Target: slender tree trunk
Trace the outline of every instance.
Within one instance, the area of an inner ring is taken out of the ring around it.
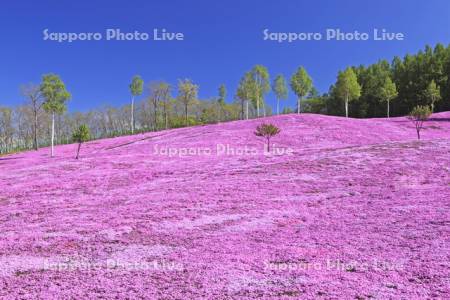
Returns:
[[[154,130],[157,131],[157,124],[158,126],[157,121],[157,106],[158,105],[154,104]]]
[[[431,112],[434,113],[434,102],[432,102],[431,105]]]
[[[242,121],[244,118],[244,101],[241,101],[241,113],[240,116]]]
[[[258,118],[260,114],[259,111],[259,97],[257,97],[256,101],[257,99],[257,116]]]
[[[390,102],[388,99],[387,104],[387,117],[390,118]]]
[[[249,117],[249,102],[250,101],[246,100],[246,118],[248,121]]]
[[[267,150],[269,154],[270,151],[270,139],[268,136],[267,141]]]
[[[220,105],[219,103],[219,107],[217,111],[217,122],[221,123],[220,122]]]
[[[76,159],[78,160],[79,159],[79,155],[81,146],[81,143],[78,144]]]
[[[263,116],[266,117],[266,110],[264,101],[260,102],[262,103],[263,112]]]
[[[134,134],[134,96],[132,97],[131,108],[131,133]]]
[[[420,140],[420,130],[418,129],[416,129],[417,133],[418,140]]]
[[[37,135],[38,125],[38,117],[37,112],[38,111],[34,110],[34,149],[37,151],[39,148]]]
[[[300,114],[301,112],[301,104],[302,96],[299,96],[298,98],[298,102],[297,113]]]
[[[279,115],[279,98],[277,98],[277,115]]]
[[[345,104],[345,108],[346,118],[348,118],[348,97],[346,97]]]
[[[186,103],[185,108],[185,125],[187,128],[188,124],[188,107]]]
[[[168,129],[168,123],[167,112],[167,108],[165,103],[164,105],[164,115],[165,129]]]
[[[55,129],[55,114],[56,113],[52,112],[52,121],[51,138],[51,157],[54,157],[54,145]]]

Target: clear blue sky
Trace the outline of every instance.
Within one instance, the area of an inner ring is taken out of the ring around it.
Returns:
[[[450,0],[360,1],[293,1],[232,0],[214,1],[199,0],[123,1],[16,0],[0,2],[0,106],[20,104],[24,101],[18,90],[21,83],[39,82],[42,74],[52,72],[60,75],[73,96],[69,106],[69,110],[87,110],[104,104],[121,105],[129,102],[128,84],[133,74],[140,74],[145,81],[166,80],[174,84],[178,78],[190,78],[200,85],[200,98],[206,98],[216,95],[218,86],[224,82],[228,89],[228,102],[232,98],[240,77],[256,63],[267,66],[272,77],[281,72],[289,77],[299,65],[305,66],[319,91],[324,92],[335,80],[337,71],[349,65],[368,64],[383,58],[390,60],[396,55],[403,56],[408,53],[415,53],[427,44],[450,43]],[[181,42],[133,41],[99,41],[64,43],[44,41],[42,31],[46,28],[53,32],[103,32],[107,28],[119,28],[123,31],[134,31],[151,32],[155,27],[184,33],[186,39]],[[322,32],[327,28],[339,28],[345,31],[372,32],[373,27],[406,34],[405,40],[393,42],[367,41],[362,42],[338,41],[307,41],[281,44],[264,40],[262,31],[266,28],[275,32]],[[290,93],[288,103],[293,107],[295,96]],[[274,97],[271,93],[267,99],[272,105]]]

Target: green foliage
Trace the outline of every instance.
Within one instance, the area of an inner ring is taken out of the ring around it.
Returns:
[[[298,113],[302,112],[301,111],[301,99],[305,96],[311,91],[312,87],[312,80],[311,78],[303,67],[299,67],[298,69],[293,75],[290,82],[291,88],[298,98]]]
[[[198,90],[198,85],[196,85],[189,79],[185,79],[183,80],[179,80],[178,87],[178,92],[179,100],[183,103],[189,103],[197,98]]]
[[[224,84],[221,84],[219,88],[219,97],[218,101],[220,105],[223,105],[225,103],[226,95],[227,91],[226,93],[226,88]]]
[[[42,81],[40,88],[41,93],[45,100],[44,99],[43,107],[46,112],[51,113],[61,114],[66,111],[66,107],[65,102],[70,99],[71,95],[66,89],[65,85],[58,75],[54,74],[47,74],[43,76]]]
[[[219,88],[218,108],[218,114],[217,119],[220,123],[221,117],[221,112],[224,108],[225,104],[226,92],[226,88],[224,84],[221,84]]]
[[[251,72],[246,72],[239,82],[239,85],[237,89],[236,95],[236,99],[240,102],[241,106],[241,119],[244,119],[244,103],[246,104],[245,107],[245,113],[247,120],[249,115],[248,108],[248,103],[251,101],[255,103],[256,103],[255,97],[256,93],[256,88],[255,81],[253,80]]]
[[[316,97],[314,98],[310,98],[303,101],[304,105],[303,106],[303,112],[308,113],[313,113],[322,114],[326,113],[327,107],[326,98],[324,97]]]
[[[255,130],[254,134],[259,137],[264,137],[267,141],[267,151],[270,151],[270,139],[280,133],[281,130],[276,126],[272,124],[267,124],[263,123],[263,124],[257,126],[256,131]]]
[[[198,92],[199,86],[194,84],[191,80],[187,79],[183,79],[185,80],[179,80],[178,87],[178,98],[180,102],[184,105],[185,111],[185,124],[187,127],[189,123],[188,116],[188,108],[189,104],[190,104],[197,99]]]
[[[84,124],[82,124],[74,131],[72,137],[73,141],[77,142],[78,143],[82,143],[88,141],[90,138],[90,131],[88,126]]]
[[[142,94],[143,90],[143,83],[144,83],[142,79],[139,75],[135,75],[132,79],[132,81],[130,85],[129,84],[130,91],[133,96],[137,96]]]
[[[279,74],[280,75],[277,75],[272,85],[272,90],[275,94],[277,99],[277,114],[279,114],[279,100],[282,99],[287,99],[288,94],[288,90],[287,86],[286,81],[283,75]]]
[[[380,88],[379,95],[381,101],[388,101],[388,102],[395,98],[398,94],[395,83],[389,78],[391,77],[387,77],[384,83]]]
[[[250,73],[255,85],[256,92],[258,96],[262,98],[264,94],[268,92],[270,90],[269,79],[269,75],[268,71],[266,67],[262,65],[255,65],[251,71]]]
[[[250,98],[255,101],[255,105],[257,109],[257,114],[259,117],[259,110],[261,103],[264,107],[264,96],[270,89],[269,79],[269,75],[268,71],[266,67],[262,65],[257,65],[253,67],[250,73],[251,81],[253,82],[249,83],[250,88],[254,95]]]
[[[272,90],[275,94],[278,99],[286,99],[288,95],[288,90],[287,86],[286,81],[283,75],[279,74],[280,75],[277,75],[274,81],[272,86]]]
[[[428,119],[432,113],[429,107],[427,106],[419,106],[421,105],[414,107],[414,109],[410,112],[409,117],[411,120],[416,121],[424,121]]]
[[[348,68],[342,72],[339,72],[335,88],[336,88],[336,92],[339,97],[345,100],[350,101],[354,100],[360,97],[361,93],[361,88],[358,82],[356,74],[352,68]]]
[[[386,114],[386,108],[380,96],[380,90],[389,76],[394,84],[395,83],[398,95],[394,97],[395,101],[392,105],[392,115],[397,116],[403,116],[408,114],[416,105],[431,105],[435,111],[443,111],[450,110],[450,101],[438,101],[441,99],[450,99],[450,46],[445,47],[441,44],[437,44],[434,49],[429,46],[413,55],[409,54],[404,56],[403,58],[395,57],[390,64],[386,61],[382,60],[376,63],[366,67],[363,66],[353,67],[359,83],[361,87],[361,95],[358,101],[350,102],[350,109],[354,117],[379,117]],[[337,94],[329,93],[329,102],[327,114],[341,115],[342,98],[339,98]]]
[[[236,97],[240,100],[246,101],[251,99],[253,92],[254,88],[253,83],[250,72],[248,72],[244,74],[244,75],[241,79],[238,86],[236,94]]]
[[[185,117],[175,116],[170,119],[170,128],[181,128],[186,126],[186,122]],[[203,123],[190,115],[188,118],[187,126],[191,126],[200,125]]]
[[[431,116],[432,112],[428,106],[422,106],[421,105],[414,107],[414,108],[410,113],[408,118],[414,123],[417,132],[417,136],[420,141],[420,132],[423,127],[423,123]]]
[[[309,92],[308,94],[308,98],[316,98],[320,97],[319,91],[313,86]]]
[[[79,157],[80,150],[81,146],[82,143],[88,141],[90,138],[90,131],[88,126],[84,124],[82,124],[73,132],[72,139],[78,143],[77,153],[76,155],[76,159],[80,158]]]
[[[338,73],[337,81],[335,87],[335,91],[338,97],[345,101],[345,105],[346,117],[348,117],[348,103],[354,100],[359,98],[361,94],[361,88],[358,81],[355,71],[351,68],[347,68],[347,69]]]
[[[390,101],[391,101],[398,96],[398,94],[396,86],[389,77],[386,77],[384,84],[380,87],[379,92],[379,96],[381,101],[383,102],[387,102],[387,116],[389,119],[390,115]]]
[[[282,114],[289,114],[294,113],[294,110],[292,108],[288,107],[284,107],[282,111]]]
[[[428,103],[430,103],[432,112],[434,109],[434,107],[435,103],[441,99],[440,90],[438,86],[436,84],[434,80],[432,80],[428,85],[425,91],[424,92],[424,96],[426,99]]]

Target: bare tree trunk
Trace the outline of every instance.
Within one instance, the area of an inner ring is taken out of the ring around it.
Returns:
[[[168,120],[167,113],[167,109],[166,105],[168,104],[164,103],[164,117],[165,125],[165,129],[168,129]]]
[[[189,105],[185,104],[185,125],[187,128],[188,124],[188,106]]]
[[[248,121],[249,117],[249,102],[250,101],[246,100],[246,118]]]
[[[277,98],[277,115],[279,115],[279,98]]]
[[[260,114],[259,111],[259,95],[256,100],[257,100],[257,116],[258,118]]]
[[[55,114],[56,113],[52,112],[52,121],[51,138],[51,157],[54,157],[54,144],[55,128]]]
[[[221,111],[221,107],[219,103],[218,112],[218,123],[220,123],[221,119],[221,113],[220,115]]]
[[[38,111],[34,110],[34,148],[37,152],[38,148],[39,150],[37,134],[38,128],[38,117],[37,112]]]
[[[301,112],[301,103],[302,97],[300,97],[302,96],[298,97],[298,102],[297,113],[300,114]]]
[[[158,124],[156,123],[158,123],[157,120],[157,103],[154,103],[154,130],[157,131]]]
[[[345,108],[346,118],[348,118],[348,96],[345,101]]]
[[[134,134],[134,96],[132,97],[131,108],[131,133]]]
[[[390,104],[389,106],[390,102],[388,99],[387,104],[387,117],[390,118]]]
[[[79,143],[78,146],[76,158],[78,160],[79,159],[79,155],[81,146],[81,143]]]

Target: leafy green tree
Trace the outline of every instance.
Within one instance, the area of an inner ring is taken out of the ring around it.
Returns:
[[[335,86],[338,97],[342,98],[345,102],[345,110],[346,116],[348,119],[348,103],[351,101],[359,98],[361,94],[361,88],[357,81],[357,77],[353,69],[349,67],[344,72],[339,72],[336,84]]]
[[[264,111],[264,117],[266,114],[264,96],[270,89],[269,79],[269,75],[268,71],[266,67],[262,65],[255,65],[251,71],[251,77],[253,81],[252,85],[254,89],[253,88],[254,95],[253,99],[256,101],[257,115],[259,118],[260,114],[260,104],[262,104]]]
[[[417,136],[420,141],[420,132],[423,127],[423,123],[429,118],[432,113],[429,107],[427,106],[420,106],[421,105],[414,107],[414,108],[410,113],[408,117],[414,124],[417,132]]]
[[[283,75],[279,74],[280,75],[277,75],[272,85],[272,90],[275,94],[277,99],[277,114],[279,114],[279,105],[280,99],[287,99],[288,94],[288,90],[287,86],[286,81]]]
[[[309,92],[307,97],[311,99],[312,98],[319,98],[320,96],[319,91],[313,86]]]
[[[245,112],[245,119],[249,120],[249,102],[254,98],[256,89],[254,80],[253,80],[251,72],[246,72],[244,76],[241,78],[236,94],[236,98],[240,101],[241,107],[241,119],[244,119],[244,102],[246,107]]]
[[[88,126],[84,124],[82,124],[74,131],[72,137],[73,141],[77,142],[78,144],[76,159],[79,159],[79,155],[82,143],[88,141],[90,137],[90,131]]]
[[[424,93],[425,98],[428,100],[431,106],[431,111],[434,112],[435,103],[441,99],[440,91],[439,86],[438,87],[433,79],[428,85]]]
[[[143,91],[143,85],[144,83],[142,79],[139,75],[135,75],[132,79],[132,81],[130,85],[129,86],[132,97],[131,102],[131,133],[134,134],[135,124],[134,111],[134,107],[135,97],[141,95]]]
[[[381,101],[386,101],[387,103],[387,116],[389,119],[390,115],[390,101],[397,97],[399,95],[398,94],[395,83],[389,78],[391,77],[387,77],[383,85],[380,89],[380,97]]]
[[[367,67],[361,66],[354,68],[358,83],[361,87],[361,94],[358,101],[349,102],[349,111],[351,111],[353,117],[359,117],[363,118],[371,116],[374,117],[386,116],[386,107],[384,104],[385,99],[381,97],[380,92],[390,74],[390,65],[386,60],[381,60]]]
[[[257,126],[256,130],[254,133],[256,136],[265,138],[267,142],[267,151],[270,152],[270,139],[280,133],[280,129],[276,126],[272,124],[267,124],[263,123],[263,124]]]
[[[309,98],[303,101],[303,112],[311,113],[322,114],[326,113],[327,105],[326,100],[328,100],[324,97],[320,96],[319,97]]]
[[[289,114],[294,113],[294,110],[292,108],[288,107],[284,107],[281,113],[284,114]]]
[[[188,118],[188,108],[189,104],[197,99],[198,91],[199,87],[192,82],[191,80],[187,79],[183,80],[179,80],[178,87],[178,97],[180,102],[184,105],[185,111],[185,126],[188,126],[189,123]]]
[[[219,88],[219,94],[218,103],[219,107],[218,114],[218,119],[219,123],[221,118],[220,119],[221,111],[223,110],[225,103],[226,95],[227,93],[226,88],[224,84],[221,84]]]
[[[311,91],[312,87],[312,80],[311,78],[303,67],[299,67],[295,73],[293,75],[290,82],[291,88],[298,98],[297,109],[297,111],[298,115],[301,111],[301,102],[302,98],[308,94]]]
[[[65,85],[58,75],[52,74],[48,74],[43,76],[41,85],[40,86],[40,91],[44,99],[43,107],[46,112],[51,114],[52,118],[51,143],[51,157],[54,157],[54,148],[55,126],[55,114],[63,114],[66,110],[66,101],[70,99],[71,95],[66,89]]]

